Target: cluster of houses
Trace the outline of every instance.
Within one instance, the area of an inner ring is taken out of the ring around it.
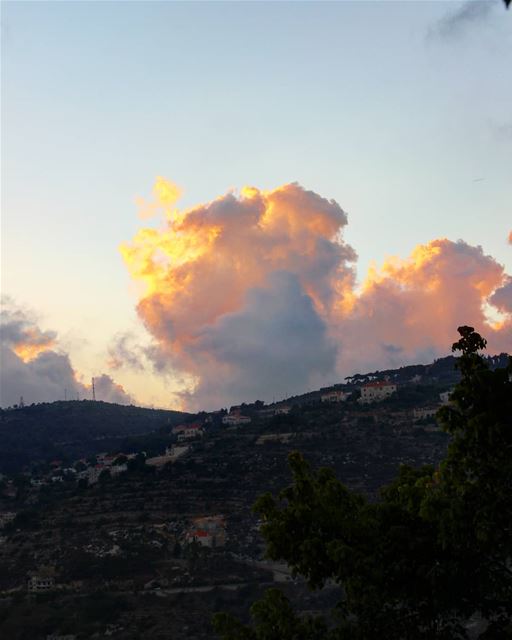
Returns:
[[[128,470],[127,461],[134,458],[136,454],[128,454],[122,457],[127,460],[119,463],[121,456],[104,453],[101,453],[96,456],[96,464],[90,464],[85,460],[79,461],[87,467],[76,474],[77,480],[86,479],[90,485],[98,482],[100,476],[103,471],[108,471],[111,476],[118,475]]]
[[[374,381],[363,384],[360,388],[360,393],[359,404],[368,404],[381,401],[389,397],[397,391],[397,385],[388,381]],[[326,392],[321,395],[321,402],[330,403],[334,403],[345,402],[352,395],[352,391],[348,390],[333,389]]]
[[[384,400],[396,393],[397,389],[397,384],[387,381],[371,381],[360,386],[360,397],[357,401],[361,404],[370,404]],[[330,403],[335,403],[344,402],[352,395],[351,391],[336,389],[331,389],[321,395],[321,402]],[[427,406],[425,407],[418,407],[413,409],[413,419],[420,420],[432,418],[436,416],[439,406]],[[451,389],[440,394],[440,405],[446,405],[450,403],[450,397],[453,390]]]

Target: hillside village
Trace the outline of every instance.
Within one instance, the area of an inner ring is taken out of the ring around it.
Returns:
[[[166,420],[155,431],[120,440],[115,448],[73,458],[38,460],[14,474],[3,472],[0,478],[0,635],[11,638],[60,639],[103,637],[124,638],[188,638],[213,638],[209,621],[214,610],[227,609],[246,619],[248,603],[266,587],[279,582],[307,610],[322,610],[336,598],[337,589],[313,595],[301,581],[294,580],[286,567],[265,561],[258,520],[250,508],[259,494],[277,491],[291,481],[285,459],[291,450],[300,450],[313,467],[330,466],[347,486],[377,500],[379,489],[393,478],[400,464],[436,464],[443,456],[449,439],[437,426],[435,411],[447,401],[458,374],[438,366],[440,375],[420,373],[413,368],[408,373],[361,376],[348,382],[269,405],[257,401],[214,412],[179,416],[173,425]]]

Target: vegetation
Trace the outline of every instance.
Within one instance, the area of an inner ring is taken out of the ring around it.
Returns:
[[[329,468],[313,471],[297,451],[288,456],[294,482],[275,497],[268,493],[259,498],[254,508],[263,520],[262,532],[267,545],[267,555],[274,560],[285,560],[296,575],[304,576],[312,590],[322,588],[330,580],[340,585],[341,597],[330,618],[296,614],[287,598],[275,588],[268,591],[264,598],[252,606],[252,626],[245,626],[226,613],[215,614],[214,627],[224,640],[343,639],[361,640],[379,638],[413,639],[468,638],[468,621],[472,620],[479,637],[497,639],[512,636],[512,358],[506,367],[492,371],[479,353],[487,344],[471,327],[459,327],[460,340],[453,345],[453,350],[462,352],[457,364],[462,378],[451,396],[451,404],[442,408],[437,416],[452,439],[445,460],[436,468],[403,466],[392,484],[381,491],[381,499],[375,503],[343,486]]]

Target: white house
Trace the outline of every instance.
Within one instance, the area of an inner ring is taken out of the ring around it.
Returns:
[[[332,403],[343,402],[347,400],[351,393],[340,390],[333,390],[328,392],[321,395],[321,402],[327,402]]]
[[[274,415],[286,415],[290,413],[292,407],[290,405],[286,404],[276,405],[274,412]]]
[[[196,423],[183,424],[173,428],[172,433],[176,435],[179,442],[190,439],[203,436],[204,432],[202,428],[202,424],[198,422],[194,422]]]
[[[436,417],[435,416],[438,410],[437,407],[424,407],[418,408],[413,409],[413,417],[416,419],[423,419],[432,417]]]
[[[365,404],[377,402],[385,399],[397,391],[397,385],[389,382],[381,381],[366,383],[361,388],[361,397],[359,401],[360,403]]]
[[[222,423],[228,425],[237,425],[246,424],[251,422],[251,418],[247,416],[243,416],[241,413],[241,407],[237,406],[234,406],[230,408],[230,413],[222,418]]]
[[[54,570],[49,567],[43,567],[36,573],[30,575],[27,585],[28,591],[32,593],[38,593],[50,591],[55,588],[55,583]]]
[[[450,390],[440,393],[439,395],[441,402],[442,405],[446,405],[450,404],[450,397],[454,389],[450,389]]]

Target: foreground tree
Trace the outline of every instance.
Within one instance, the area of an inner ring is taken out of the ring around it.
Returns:
[[[372,504],[340,483],[329,468],[313,471],[298,452],[288,456],[294,482],[275,498],[269,494],[260,497],[253,509],[265,520],[262,529],[269,559],[285,560],[296,575],[303,575],[312,589],[321,588],[329,580],[338,584],[342,593],[339,604],[328,619],[298,616],[282,592],[272,589],[250,609],[254,623],[248,628],[227,614],[216,614],[213,626],[224,640],[403,639],[466,638],[469,619],[481,621],[479,637],[495,640],[512,636],[512,358],[506,368],[491,371],[479,353],[487,344],[471,327],[459,327],[460,339],[451,350],[463,352],[457,363],[462,379],[452,394],[451,404],[439,410],[438,419],[452,437],[446,458],[437,469],[402,466],[396,480],[382,491],[380,502]]]

